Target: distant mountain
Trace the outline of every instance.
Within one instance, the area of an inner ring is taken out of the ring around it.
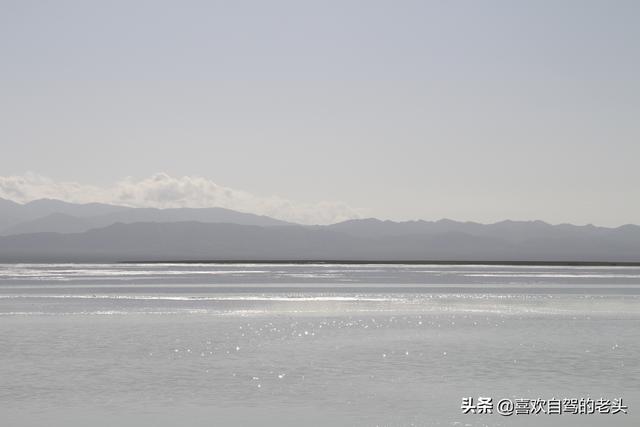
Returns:
[[[366,218],[349,220],[327,226],[330,230],[343,232],[354,236],[367,237],[383,237],[400,236],[420,234],[432,234],[448,232],[466,232],[473,234],[479,231],[485,226],[479,223],[467,222],[458,222],[446,219],[435,221],[428,221],[420,220],[414,221],[396,222],[388,220],[381,220],[374,218]]]
[[[170,209],[138,208],[114,213],[93,218],[94,222],[101,226],[111,224],[118,222],[126,223],[141,222],[182,222],[189,221],[209,223],[228,223],[246,225],[269,226],[277,226],[292,225],[292,223],[275,219],[270,217],[248,213],[240,212],[224,208],[216,207],[211,208],[174,208]]]
[[[23,205],[23,212],[32,218],[37,218],[52,214],[63,214],[81,217],[88,217],[92,216],[103,215],[126,210],[131,209],[127,207],[107,204],[97,203],[78,204],[52,199],[39,199],[27,203]]]
[[[588,226],[553,226],[548,224],[508,222],[489,225],[461,225],[480,232],[456,231],[454,222],[443,224],[452,229],[441,231],[433,223],[421,224],[386,223],[384,233],[375,228],[365,234],[361,226],[372,227],[372,221],[366,220],[362,224],[350,223],[358,228],[358,236],[345,225],[318,227],[292,226],[261,226],[219,223],[184,222],[120,223],[80,233],[36,233],[0,237],[0,262],[55,261],[202,260],[393,260],[524,261],[585,261],[640,262],[640,227],[629,225],[613,229]],[[429,231],[409,232],[415,225]],[[397,227],[398,233],[390,232]]]
[[[23,234],[41,232],[57,232],[62,233],[86,231],[95,228],[101,228],[115,223],[196,221],[201,222],[220,222],[262,226],[289,225],[289,223],[264,216],[240,212],[222,208],[203,208],[199,209],[187,208],[166,209],[144,208],[134,208],[95,203],[87,204],[76,204],[55,200],[44,199],[35,201],[22,205],[0,199],[1,202],[6,202],[6,208],[0,202],[0,222],[5,212],[6,221],[0,223],[0,235]]]
[[[0,198],[0,230],[24,220],[24,215],[22,210],[23,206],[19,204],[12,201]]]
[[[2,230],[2,235],[23,234],[42,232],[73,233],[82,232],[94,228],[89,220],[85,218],[77,217],[62,213],[54,213],[28,221],[18,223]]]
[[[35,220],[54,214],[62,214],[77,217],[82,217],[102,215],[129,209],[131,208],[98,203],[80,204],[70,203],[58,200],[48,199],[42,199],[29,202],[25,204],[21,204],[8,200],[0,198],[0,234],[8,234],[4,231],[18,224]],[[55,218],[49,220],[48,224],[55,225]]]
[[[340,248],[346,254],[355,254],[357,248],[349,249],[355,239],[342,234],[328,231],[311,230],[301,226],[283,226],[265,227],[219,223],[177,222],[165,223],[153,223],[117,224],[81,233],[62,234],[58,233],[36,233],[0,237],[0,261],[97,261],[201,259],[206,258],[229,259],[248,259],[263,258],[268,259],[297,258],[302,254],[312,257],[326,256],[328,248]]]
[[[557,261],[640,261],[640,227],[633,225],[612,228],[564,224],[553,225],[540,221],[505,221],[489,224],[448,220],[393,222],[373,218],[352,220],[325,226],[301,226],[263,216],[220,208],[178,209],[135,208],[96,203],[77,204],[45,199],[23,204],[0,200],[0,246],[0,261],[78,261],[231,259],[246,260],[262,259],[267,260],[289,259],[364,260]]]
[[[567,224],[553,225],[540,221],[515,221],[507,220],[491,224],[483,224],[472,222],[460,222],[447,219],[436,221],[422,221],[424,220],[402,222],[384,221],[373,218],[366,219],[355,219],[327,226],[328,229],[360,237],[383,237],[419,235],[432,235],[451,232],[468,234],[476,236],[496,238],[515,243],[533,239],[540,239],[592,237],[606,237],[617,229],[602,227],[596,227],[592,225],[578,226]],[[619,234],[629,233],[639,238],[640,227],[632,225],[627,225],[619,228]]]

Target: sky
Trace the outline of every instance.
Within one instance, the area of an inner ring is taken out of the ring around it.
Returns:
[[[513,0],[509,1],[278,1],[137,1],[60,1],[0,0],[0,196],[23,202],[44,196],[77,201],[102,201],[141,206],[224,206],[309,223],[322,223],[367,216],[396,220],[448,218],[484,222],[512,219],[613,226],[640,222],[640,1]]]

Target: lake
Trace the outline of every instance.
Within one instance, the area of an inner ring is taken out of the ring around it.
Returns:
[[[4,426],[81,426],[142,425],[353,426],[524,426],[545,425],[570,426],[640,426],[640,267],[374,264],[225,264],[0,264],[0,410]],[[498,400],[517,402],[540,399],[547,405],[539,414],[497,414]],[[588,404],[602,399],[595,414],[568,414],[572,401],[563,402],[564,415],[546,413],[552,401],[581,398]],[[462,398],[492,398],[493,414],[463,413]],[[619,398],[628,413],[598,413]]]

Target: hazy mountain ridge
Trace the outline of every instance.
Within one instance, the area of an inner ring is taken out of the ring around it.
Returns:
[[[616,228],[598,227],[591,225],[578,226],[570,224],[562,224],[554,225],[541,221],[518,221],[506,220],[491,224],[484,224],[473,222],[460,222],[447,219],[443,219],[436,221],[426,221],[422,220],[401,222],[385,221],[372,218],[346,221],[328,226],[332,230],[343,232],[354,236],[369,237],[378,237],[407,236],[419,234],[437,234],[449,232],[460,232],[478,236],[501,238],[513,242],[522,242],[530,239],[585,236],[598,237],[605,237],[613,234],[619,236],[627,235],[634,238],[640,239],[640,226],[628,224]]]
[[[87,204],[77,204],[47,199],[42,199],[27,203],[23,205],[8,201],[6,212],[1,203],[0,206],[0,226],[0,235],[5,235],[47,232],[58,232],[62,233],[87,231],[94,228],[101,228],[115,223],[196,221],[201,222],[220,222],[267,226],[278,225],[287,225],[291,223],[264,216],[240,212],[218,207],[210,208],[174,208],[168,209],[146,208],[135,208],[95,203]]]
[[[276,226],[266,227],[221,223],[177,222],[117,224],[80,233],[37,233],[0,237],[0,262],[105,261],[220,260],[383,260],[404,260],[535,261],[617,261],[640,262],[640,239],[617,239],[615,228],[610,236],[582,236],[529,239],[525,241],[515,242],[495,237],[481,236],[452,231],[442,233],[368,238],[355,236],[325,228],[298,226]]]
[[[491,224],[448,220],[392,222],[372,218],[351,220],[325,226],[306,226],[293,224],[267,217],[220,208],[192,209],[170,209],[136,208],[98,204],[77,205],[53,200],[40,200],[23,205],[0,199],[0,220],[18,222],[4,229],[5,236],[0,238],[0,262],[43,261],[116,261],[139,260],[223,260],[227,259],[248,260],[298,260],[317,259],[340,260],[435,260],[534,261],[623,261],[640,262],[640,227],[630,224],[615,228],[565,224],[553,225],[540,221],[503,221]]]
[[[0,198],[0,234],[8,234],[4,231],[14,226],[43,218],[50,215],[65,215],[79,218],[91,216],[102,215],[129,209],[131,209],[126,207],[98,203],[80,204],[71,203],[52,199],[42,199],[36,200],[23,204]],[[48,224],[53,227],[53,222]]]

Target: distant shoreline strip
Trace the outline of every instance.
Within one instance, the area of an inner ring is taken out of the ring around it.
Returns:
[[[167,263],[174,264],[302,264],[336,264],[341,265],[375,264],[388,265],[395,264],[418,265],[504,265],[527,266],[636,266],[640,267],[640,262],[587,261],[499,261],[465,260],[328,260],[324,259],[288,260],[276,259],[278,260],[248,260],[244,259],[240,260],[223,259],[221,260],[148,260],[120,261],[119,264],[163,264]]]

